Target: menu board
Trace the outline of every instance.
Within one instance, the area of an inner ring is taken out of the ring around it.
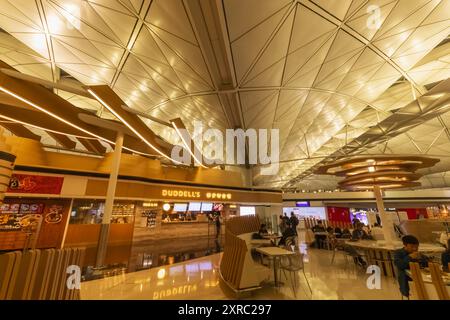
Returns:
[[[190,202],[189,204],[188,211],[200,211],[201,207],[201,203],[199,202]]]
[[[187,210],[187,206],[189,206],[185,203],[176,203],[175,202],[173,211],[176,212],[185,212]]]
[[[150,228],[154,228],[156,225],[156,219],[158,211],[159,210],[146,210],[142,212],[142,216],[145,217],[147,217],[146,224],[145,226]]]
[[[201,206],[201,211],[212,211],[213,207],[213,204],[211,203],[207,203],[203,202]]]
[[[35,218],[43,213],[45,206],[44,204],[27,204],[9,203],[5,203],[0,206],[0,231],[16,231],[20,230],[25,227],[29,226]]]

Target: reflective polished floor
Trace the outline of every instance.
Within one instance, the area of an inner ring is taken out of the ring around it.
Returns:
[[[117,299],[121,300],[132,299],[138,300],[157,299],[215,299],[237,299],[226,286],[222,284],[218,273],[220,254],[212,255],[168,266],[141,271],[82,283],[81,292],[81,299]],[[365,274],[363,270],[354,267],[352,262],[347,263],[343,255],[337,254],[335,262],[331,264],[332,251],[311,249],[301,244],[300,249],[305,255],[305,273],[312,289],[312,295],[309,290],[302,272],[297,275],[298,283],[294,292],[290,284],[290,279],[281,278],[285,285],[278,288],[268,286],[241,298],[248,299],[275,299],[354,300],[401,299],[396,281],[392,278],[382,277],[380,289],[369,289],[366,284],[370,274]]]

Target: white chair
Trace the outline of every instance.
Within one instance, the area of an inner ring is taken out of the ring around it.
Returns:
[[[297,275],[300,270],[302,271],[310,292],[312,295],[312,290],[304,270],[304,266],[303,259],[304,255],[297,250],[294,254],[282,257],[280,261],[280,276],[282,270],[286,279],[287,279],[286,271],[289,271],[291,284],[292,284],[292,288],[295,298],[296,296],[296,291]],[[294,249],[295,251],[295,246]]]

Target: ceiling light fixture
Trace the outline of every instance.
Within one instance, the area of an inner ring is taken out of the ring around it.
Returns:
[[[99,102],[106,108],[123,123],[137,136],[143,141],[152,149],[159,154],[169,160],[177,164],[182,164],[182,163],[171,158],[165,154],[156,147],[154,146],[149,142],[132,126],[124,119],[112,108],[96,94],[93,90],[89,89],[86,90]]]
[[[115,145],[115,142],[109,140],[103,137],[97,135],[72,123],[47,110],[20,96],[16,94],[1,86],[0,87],[0,91],[1,91],[21,101],[42,112],[62,122],[83,132],[98,139],[109,143]],[[135,150],[124,146],[123,148],[132,152],[138,154],[146,156],[152,156],[152,155]],[[44,130],[51,131],[51,130],[44,129]]]

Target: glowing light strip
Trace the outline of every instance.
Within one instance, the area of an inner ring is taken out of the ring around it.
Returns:
[[[64,123],[98,139],[112,144],[115,145],[115,142],[111,141],[107,139],[90,132],[54,114],[41,107],[26,99],[0,86],[0,90],[9,95],[33,107],[34,108],[39,110]],[[152,155],[137,151],[127,147],[123,147],[123,149],[125,149],[135,153],[147,156],[152,156]],[[43,130],[52,131],[52,130],[43,129]],[[63,134],[66,135],[68,134]]]
[[[92,90],[91,89],[87,89],[88,92],[99,102],[106,108],[123,123],[151,148],[162,156],[173,162],[177,164],[182,164],[182,163],[171,158],[166,155],[157,148],[154,146],[149,142],[136,130],[116,112]]]
[[[0,113],[0,118],[8,120],[14,123],[16,123],[28,126],[41,130],[54,133],[77,138],[92,139],[96,139],[96,138],[81,136],[61,132],[45,128],[35,125],[8,117],[9,116],[1,115]]]
[[[174,128],[181,139],[185,147],[194,159],[201,167],[206,168],[208,168],[200,161],[199,161],[192,151],[190,147],[185,140],[183,136],[176,125],[175,122],[171,121],[171,123]]]

